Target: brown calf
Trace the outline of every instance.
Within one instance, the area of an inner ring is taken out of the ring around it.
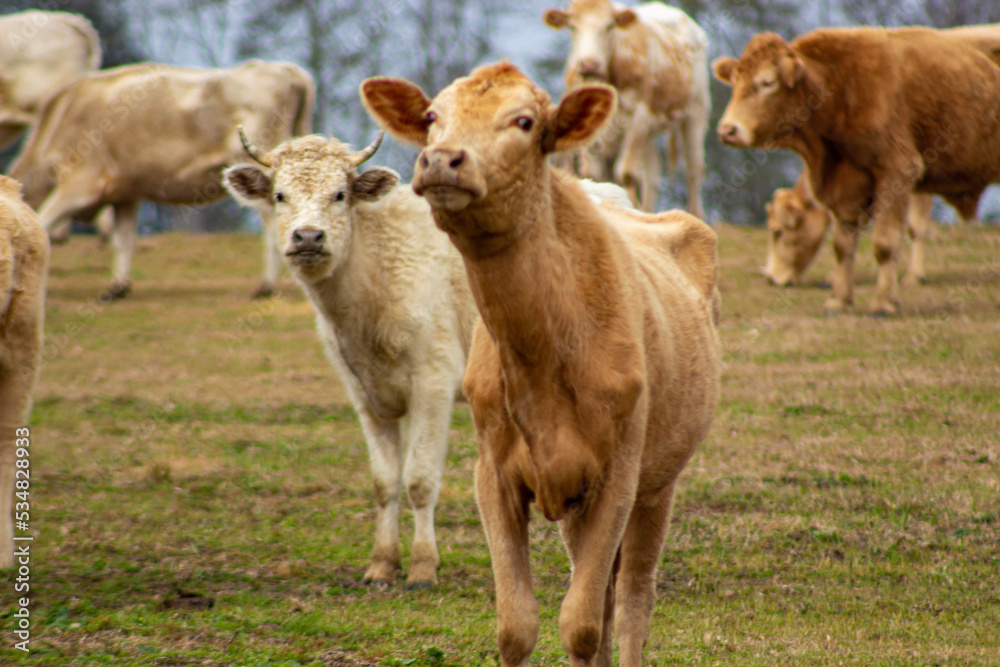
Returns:
[[[432,101],[415,85],[399,79],[371,78],[361,85],[364,104],[381,125],[399,138],[422,147],[412,187],[431,204],[434,220],[461,252],[481,319],[475,331],[464,388],[473,410],[481,456],[476,471],[477,497],[491,553],[496,583],[501,663],[505,666],[526,666],[537,638],[540,617],[531,586],[528,547],[529,508],[532,502],[549,520],[558,520],[574,569],[560,617],[560,636],[574,666],[610,666],[612,621],[620,643],[621,666],[640,666],[655,598],[655,575],[676,479],[695,446],[705,437],[718,399],[719,352],[716,327],[719,303],[715,235],[705,224],[682,211],[650,216],[609,204],[594,204],[571,176],[547,166],[546,155],[582,146],[596,135],[615,110],[615,91],[604,85],[582,86],[568,93],[558,106],[515,67],[504,62],[455,81]]]

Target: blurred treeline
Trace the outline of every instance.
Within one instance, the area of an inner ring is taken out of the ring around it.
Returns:
[[[558,98],[563,91],[562,69],[569,45],[568,34],[547,29],[540,19],[546,7],[565,5],[569,2],[531,2],[527,0],[140,0],[0,0],[0,14],[27,8],[57,9],[85,14],[103,36],[106,67],[141,60],[196,66],[229,66],[248,58],[292,60],[310,70],[319,87],[313,129],[359,146],[371,142],[376,130],[358,102],[357,86],[364,77],[380,74],[409,78],[432,94],[477,65],[508,57]],[[739,54],[753,33],[771,30],[789,39],[819,27],[861,25],[925,25],[941,27],[1000,21],[1000,0],[817,0],[805,3],[789,0],[680,0],[676,4],[693,16],[709,34],[712,57]],[[713,130],[728,100],[730,89],[712,80],[713,115],[706,140],[708,169],[704,195],[709,218],[741,224],[762,224],[765,204],[775,188],[791,185],[802,166],[792,152],[742,152],[720,145]],[[238,229],[251,219],[231,203],[182,213],[149,206],[142,224],[147,231],[180,227],[196,230]],[[376,160],[398,170],[406,179],[411,174],[415,151],[388,140]],[[683,179],[677,177],[662,191],[661,207],[684,205]],[[980,212],[983,218],[995,217],[987,203]]]

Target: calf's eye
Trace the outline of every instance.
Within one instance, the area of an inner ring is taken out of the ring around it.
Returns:
[[[436,113],[432,111],[428,111],[425,116],[425,118],[428,123],[432,123],[436,121],[437,119],[437,115]]]
[[[274,201],[278,203],[284,202],[285,201],[285,197],[282,192],[278,192],[274,194]]]
[[[515,119],[515,124],[521,129],[527,132],[533,127],[533,120],[526,116],[522,116]]]
[[[346,195],[344,191],[341,191],[335,194],[334,200],[337,202],[341,202],[345,200]]]

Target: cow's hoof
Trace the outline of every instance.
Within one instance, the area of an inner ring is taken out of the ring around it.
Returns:
[[[897,315],[899,312],[899,306],[898,302],[886,301],[877,301],[872,303],[868,311],[869,316],[877,318],[883,318]]]
[[[131,290],[131,282],[125,282],[115,281],[99,295],[99,300],[105,303],[124,298]]]
[[[849,304],[843,300],[838,298],[831,298],[826,300],[823,307],[823,311],[825,315],[830,316],[840,315],[847,311]]]
[[[424,590],[432,588],[434,586],[434,582],[424,581],[408,581],[405,585],[405,589],[410,591],[419,590]]]
[[[374,561],[365,574],[362,579],[362,584],[383,588],[393,585],[395,582],[398,565],[387,561]]]
[[[824,280],[816,283],[816,288],[824,290],[832,289],[832,283],[828,281]]]
[[[251,296],[251,300],[256,300],[269,298],[275,295],[275,290],[273,286],[262,284]]]
[[[901,281],[901,285],[905,287],[914,287],[925,284],[925,280],[924,276],[915,275],[911,274],[907,274]]]

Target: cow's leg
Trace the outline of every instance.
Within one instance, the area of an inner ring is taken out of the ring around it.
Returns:
[[[933,203],[933,196],[928,194],[913,194],[911,196],[907,221],[907,228],[911,243],[911,250],[907,273],[901,282],[905,286],[913,286],[923,282],[926,274],[925,262],[926,244],[932,225],[931,215]]]
[[[261,208],[257,209],[261,216],[262,222],[262,228],[264,260],[264,266],[262,282],[252,296],[254,299],[270,297],[274,294],[280,277],[282,260],[281,249],[278,239],[277,222],[272,210],[269,206],[267,209]]]
[[[477,430],[484,441],[480,448],[480,457],[476,469],[476,497],[490,552],[495,584],[498,625],[498,644],[502,667],[526,667],[536,642],[539,628],[538,604],[532,589],[528,544],[528,530],[529,510],[527,498],[516,488],[511,487],[501,476],[489,452],[495,450],[494,443],[498,440],[510,440],[511,426],[498,426],[494,431],[480,430],[477,422]]]
[[[648,141],[645,146],[643,152],[643,170],[641,198],[643,203],[643,210],[651,212],[657,210],[659,186],[662,175],[662,162],[660,152],[655,141]]]
[[[649,175],[643,172],[647,166],[644,156],[648,143],[655,142],[655,137],[651,135],[653,124],[653,117],[646,105],[639,103],[628,122],[622,141],[622,147],[614,168],[615,179],[627,191],[635,206],[641,210],[650,211],[655,207],[655,201],[640,201]]]
[[[559,622],[560,635],[572,667],[611,667],[611,632],[613,589],[613,567],[630,509],[630,498],[617,498],[611,493],[604,493],[601,498],[594,501],[583,516],[564,518],[561,529],[573,566],[571,584],[562,605]]]
[[[875,294],[868,311],[874,315],[890,315],[898,313],[899,301],[899,281],[897,273],[896,260],[901,244],[910,197],[909,191],[895,196],[887,201],[886,209],[876,216],[873,225],[873,246],[876,260],[878,264],[878,271]]]
[[[407,588],[424,588],[436,584],[436,571],[439,559],[435,536],[434,514],[440,488],[455,392],[455,379],[446,377],[434,377],[416,381],[411,401],[409,427],[407,437],[407,456],[403,476],[409,499],[414,511],[415,530]]]
[[[77,194],[78,189],[71,184],[55,188],[46,198],[37,211],[40,224],[50,236],[63,233],[63,224],[67,225],[66,231],[73,215],[80,211],[91,207],[97,203],[97,198],[87,194]],[[58,242],[63,239],[54,239]]]
[[[708,112],[692,109],[682,122],[681,130],[683,139],[685,162],[685,174],[688,198],[688,212],[700,219],[705,220],[702,195],[702,188],[705,176],[705,136],[708,125]]]
[[[655,576],[663,542],[668,528],[673,490],[672,484],[652,497],[639,499],[633,508],[623,539],[621,549],[621,563],[616,581],[615,628],[619,643],[620,667],[640,667],[643,663],[643,652],[648,638],[650,621],[655,602]]]
[[[112,231],[112,243],[114,258],[114,269],[112,282],[106,290],[100,295],[100,301],[109,301],[125,297],[131,289],[131,279],[130,274],[137,234],[139,201],[114,205],[114,223]]]
[[[833,245],[835,257],[835,265],[830,275],[832,295],[824,304],[824,311],[829,314],[840,313],[853,304],[853,268],[858,239],[860,231],[856,220],[846,222],[834,215]]]
[[[373,479],[376,504],[376,527],[371,564],[363,578],[364,583],[391,584],[395,582],[396,571],[401,565],[398,520],[402,481],[401,425],[399,419],[380,419],[368,407],[363,405],[359,410],[359,416],[367,443]]]

